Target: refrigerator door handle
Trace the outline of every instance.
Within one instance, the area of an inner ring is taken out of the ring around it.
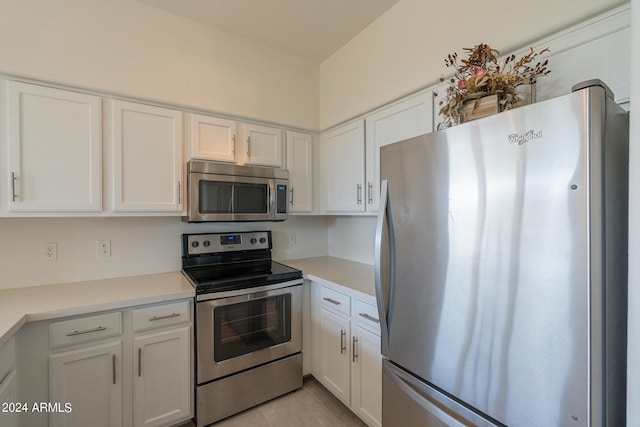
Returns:
[[[395,248],[393,226],[388,190],[388,183],[386,179],[381,182],[381,190],[380,201],[375,240],[375,267],[374,269],[376,296],[381,328],[382,353],[385,354],[388,348],[389,336],[389,329],[392,316],[392,307],[395,276]]]
[[[396,387],[404,393],[404,395],[421,407],[424,412],[429,414],[448,426],[453,427],[469,427],[469,424],[464,424],[457,420],[433,402],[429,395],[422,390],[418,382],[391,365],[387,364],[382,368],[387,370],[386,374],[389,379],[394,382]]]
[[[395,411],[399,408],[392,402],[401,400],[403,414],[394,414],[396,423],[406,416],[415,417],[421,415],[421,419],[411,418],[411,425],[432,425],[436,419],[439,425],[443,424],[452,427],[507,427],[500,423],[492,421],[469,409],[398,368],[386,360],[383,360],[383,402],[387,399],[389,411]],[[383,415],[385,410],[383,406]]]

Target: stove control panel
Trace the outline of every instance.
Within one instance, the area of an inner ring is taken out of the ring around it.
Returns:
[[[202,234],[187,234],[183,235],[183,253],[186,255],[198,255],[225,252],[266,249],[272,249],[271,231],[257,231],[255,232],[210,233]]]

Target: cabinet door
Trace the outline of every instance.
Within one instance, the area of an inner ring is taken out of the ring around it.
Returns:
[[[352,409],[371,427],[381,427],[382,412],[382,361],[380,351],[380,336],[356,324],[352,324],[352,378],[351,401]]]
[[[280,167],[283,167],[282,150],[282,132],[280,129],[271,127],[251,124],[244,124],[243,129],[245,153],[245,159],[244,164]]]
[[[134,340],[134,427],[169,425],[192,417],[192,395],[193,391],[191,379],[193,376],[191,370],[191,326],[183,327],[166,331],[138,336]]]
[[[50,402],[59,402],[63,411],[50,413],[50,427],[83,427],[87,426],[104,427],[122,426],[122,382],[121,341],[83,348],[49,356]],[[71,404],[70,411],[65,412],[65,404]]]
[[[380,190],[380,162],[379,153],[382,146],[431,132],[432,128],[432,96],[430,92],[420,94],[404,100],[376,112],[366,117],[367,177],[366,202],[367,211],[375,212],[378,210]]]
[[[175,110],[111,99],[112,138],[113,150],[113,185],[114,211],[148,211],[181,212],[181,186],[183,138],[183,113]]]
[[[323,308],[320,315],[320,380],[325,387],[349,407],[350,400],[350,321]]]
[[[18,400],[16,390],[16,370],[12,369],[2,378],[0,380],[0,405],[5,404],[17,404]],[[0,426],[7,427],[17,427],[18,417],[18,413],[13,407],[0,407]],[[29,411],[32,407],[28,407]],[[20,408],[24,408],[21,405]]]
[[[101,99],[95,96],[6,80],[6,119],[8,142],[8,166],[7,177],[8,211],[101,211]]]
[[[236,134],[237,122],[230,120],[197,114],[189,114],[189,124],[190,134],[189,138],[190,150],[190,158],[195,159],[210,160],[236,163]]]
[[[325,134],[323,138],[325,164],[324,168],[325,206],[327,212],[365,212],[364,193],[365,168],[364,159],[365,151],[364,128],[364,120],[357,121],[333,130]]]
[[[311,212],[313,208],[312,203],[313,188],[312,169],[312,135],[305,133],[287,131],[287,167],[289,171],[290,213],[301,212]]]

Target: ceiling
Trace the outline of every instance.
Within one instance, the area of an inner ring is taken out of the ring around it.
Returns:
[[[138,0],[138,1],[258,43],[319,63],[335,52],[400,0]]]

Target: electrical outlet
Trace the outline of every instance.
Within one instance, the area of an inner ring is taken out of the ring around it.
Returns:
[[[48,242],[50,243],[45,243],[43,244],[44,250],[44,255],[45,259],[52,260],[57,260],[57,242]]]
[[[96,243],[97,253],[97,257],[111,257],[111,241],[109,240],[97,240]]]
[[[289,242],[293,244],[296,244],[296,233],[294,232],[289,232]]]

